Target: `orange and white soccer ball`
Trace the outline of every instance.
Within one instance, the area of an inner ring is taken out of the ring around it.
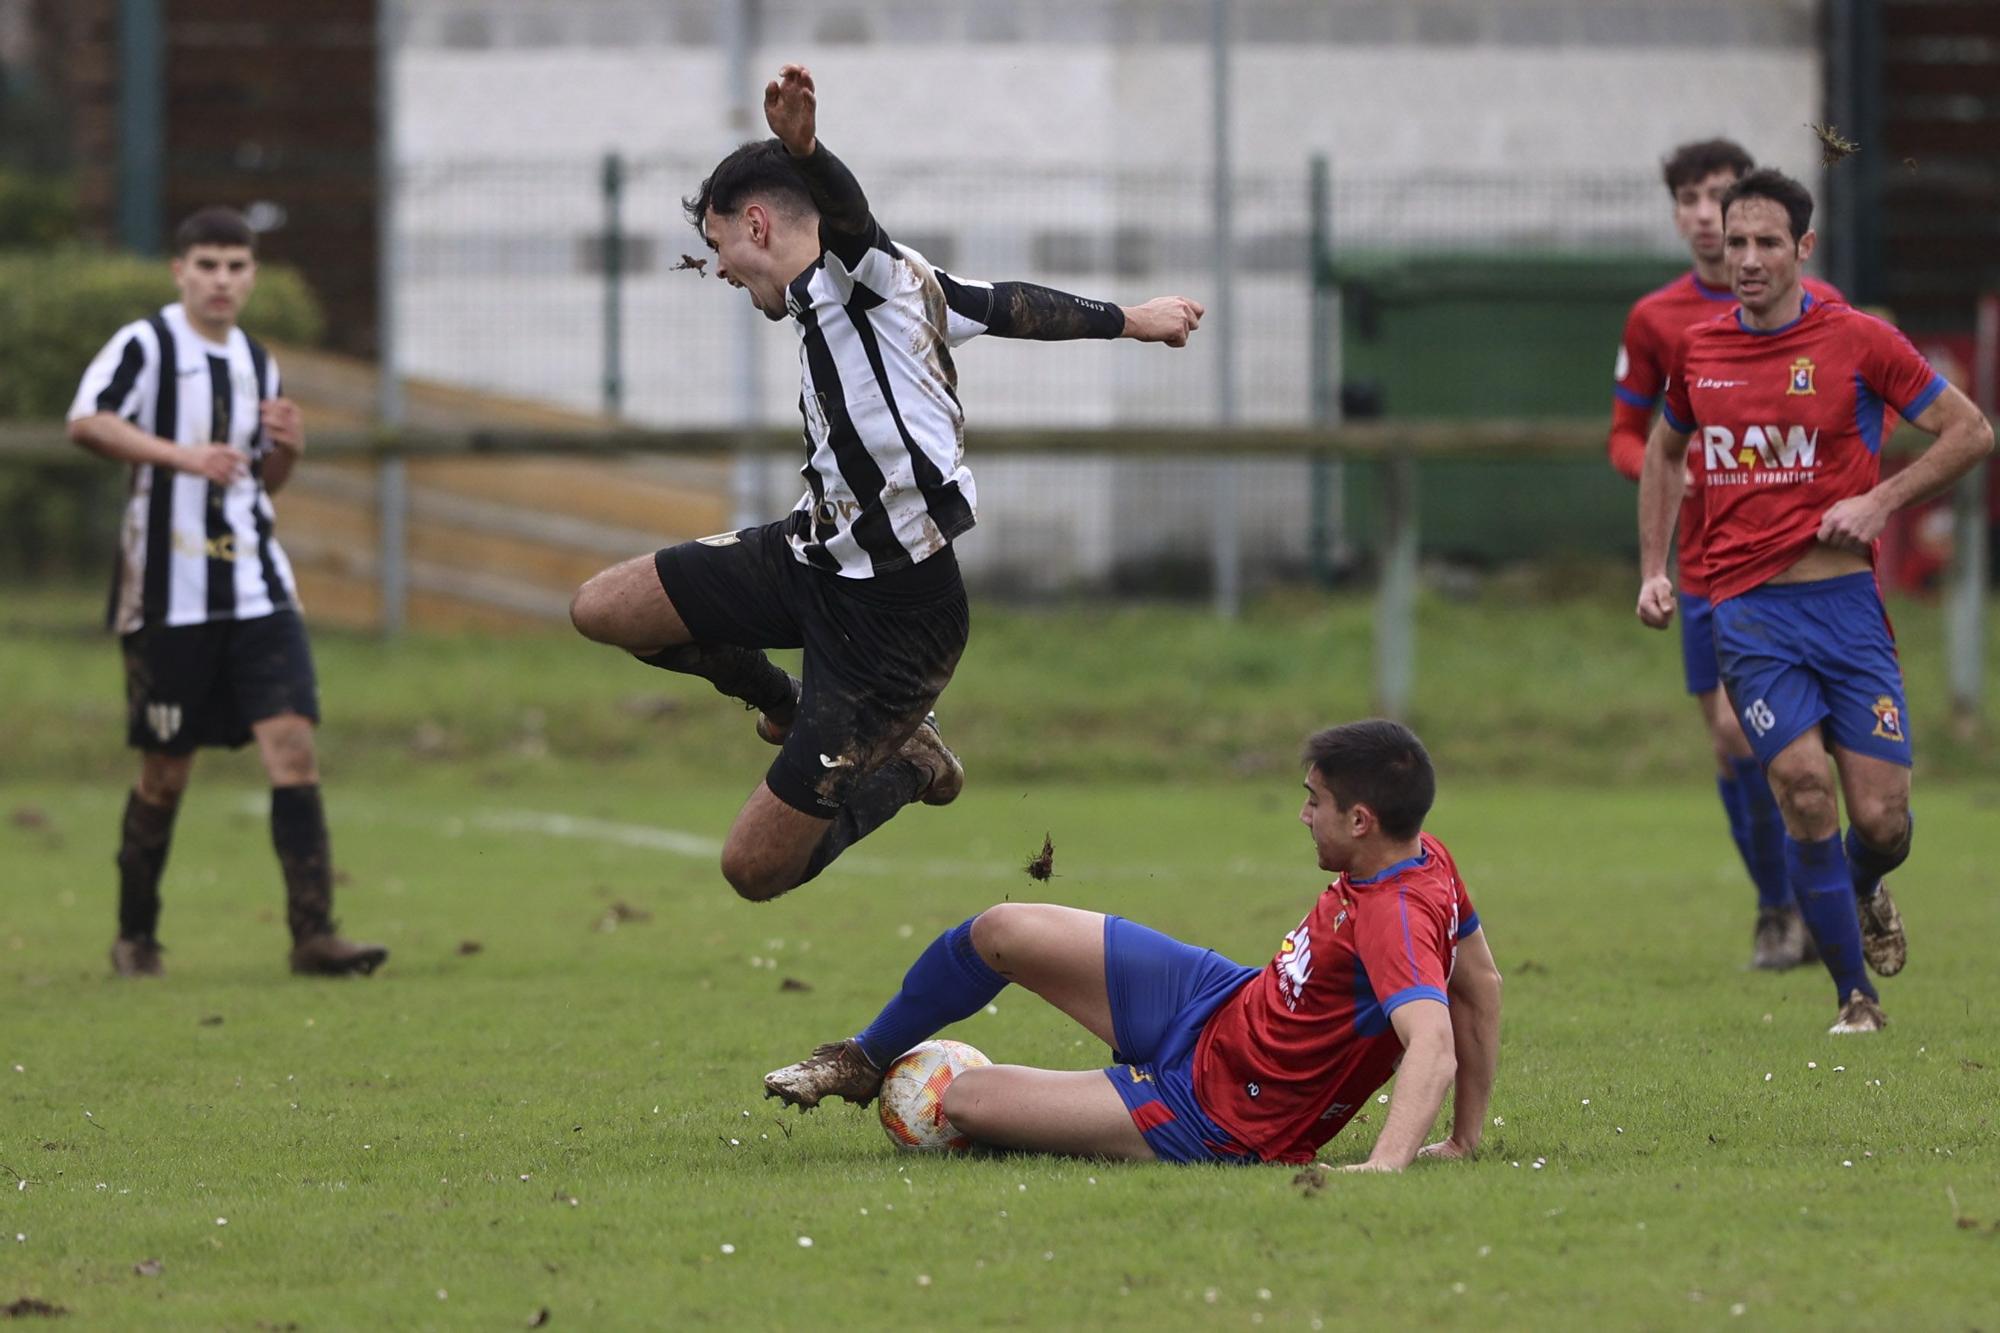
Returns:
[[[966,1043],[950,1040],[934,1040],[923,1042],[889,1064],[879,1095],[879,1116],[886,1134],[900,1148],[922,1151],[963,1151],[972,1147],[972,1140],[958,1131],[944,1116],[943,1099],[947,1088],[962,1071],[992,1064],[984,1054]]]

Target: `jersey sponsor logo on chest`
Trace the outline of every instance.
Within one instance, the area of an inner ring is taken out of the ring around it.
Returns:
[[[1755,468],[1789,471],[1809,471],[1817,466],[1818,429],[1795,424],[1788,426],[1768,425],[1747,427],[1740,437],[1727,426],[1711,425],[1703,427],[1701,432],[1704,466],[1709,473],[1726,473]]]
[[[1312,973],[1313,961],[1312,950],[1311,916],[1285,936],[1274,959],[1280,996],[1288,1010],[1296,1011]],[[1348,920],[1348,909],[1343,905],[1334,918],[1331,927],[1331,933],[1337,933]]]

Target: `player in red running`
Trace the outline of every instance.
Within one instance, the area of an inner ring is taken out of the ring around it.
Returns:
[[[1724,251],[1721,198],[1754,164],[1748,152],[1730,139],[1713,139],[1682,144],[1665,159],[1662,176],[1673,200],[1673,221],[1694,262],[1691,270],[1638,300],[1630,310],[1616,360],[1608,454],[1615,469],[1636,483],[1640,477],[1648,432],[1666,386],[1668,363],[1681,335],[1692,324],[1712,319],[1734,306]],[[1720,686],[1710,604],[1702,564],[1701,493],[1691,483],[1681,505],[1678,533],[1678,595],[1685,687],[1698,704],[1717,765],[1717,788],[1733,839],[1757,892],[1752,967],[1783,970],[1813,960],[1812,943],[1786,877],[1781,817],[1761,769]],[[1802,281],[1816,300],[1840,300],[1840,293],[1830,285],[1808,277]]]
[[[1737,308],[1687,332],[1669,379],[1662,416],[1648,443],[1640,491],[1641,621],[1665,629],[1677,608],[1665,560],[1687,467],[1698,475],[1704,518],[1704,559],[1722,679],[1784,815],[1787,868],[1797,901],[1838,990],[1835,1033],[1876,1031],[1887,1022],[1862,963],[1886,977],[1900,971],[1907,955],[1903,924],[1883,878],[1906,860],[1911,843],[1908,717],[1900,668],[1873,567],[1875,544],[1893,512],[1947,490],[1992,449],[1992,428],[1964,394],[1949,386],[1893,326],[1838,302],[1817,300],[1801,284],[1800,269],[1816,244],[1809,191],[1778,172],[1760,169],[1741,178],[1724,198],[1725,247]],[[1920,457],[1886,481],[1879,475],[1885,406],[1937,439]],[[1842,842],[1835,775],[1850,826]]]
[[[908,971],[900,992],[864,1031],[765,1077],[766,1094],[808,1109],[829,1095],[866,1105],[894,1058],[952,1023],[982,1011],[1009,981],[1032,990],[1112,1047],[1112,1068],[1068,1072],[999,1065],[965,1070],[949,1085],[942,1108],[953,1126],[979,1143],[1021,1150],[1177,1162],[1307,1162],[1394,1073],[1398,1077],[1385,1124],[1368,1158],[1345,1169],[1398,1171],[1418,1157],[1465,1158],[1477,1149],[1493,1083],[1499,1036],[1500,976],[1450,853],[1421,827],[1436,791],[1430,759],[1414,733],[1391,721],[1363,721],[1330,728],[1307,741],[1304,809],[1321,868],[1338,874],[1264,968],[1250,968],[1118,917],[1043,903],[997,905],[939,936]],[[1455,1086],[1451,1134],[1426,1148],[1423,1139]]]

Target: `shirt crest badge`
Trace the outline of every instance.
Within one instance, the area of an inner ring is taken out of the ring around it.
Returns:
[[[1892,696],[1878,696],[1873,708],[1875,719],[1874,736],[1900,743],[1905,739],[1901,724],[1900,708]]]
[[[1789,371],[1789,380],[1786,392],[1788,396],[1816,396],[1814,381],[1816,366],[1809,358],[1801,357],[1791,364]]]

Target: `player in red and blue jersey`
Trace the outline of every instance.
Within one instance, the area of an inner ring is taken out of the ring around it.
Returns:
[[[1417,1157],[1469,1158],[1479,1143],[1497,1062],[1501,977],[1449,851],[1421,827],[1436,792],[1432,765],[1416,735],[1393,721],[1366,721],[1330,728],[1307,741],[1304,822],[1311,831],[1320,867],[1338,875],[1264,968],[1248,967],[1118,917],[1049,904],[1001,904],[940,935],[910,969],[899,993],[861,1033],[765,1077],[766,1094],[808,1109],[829,1095],[866,1105],[893,1059],[951,1023],[980,1012],[1011,981],[1037,993],[1112,1047],[1113,1065],[1103,1070],[1063,1071],[1001,1066],[964,1070],[946,1090],[942,1109],[953,1126],[979,1143],[1022,1150],[1178,1162],[1308,1162],[1395,1073],[1388,1117],[1369,1157],[1344,1169],[1399,1171]],[[1426,1148],[1423,1139],[1453,1088],[1452,1132]]]
[[[1730,139],[1711,139],[1679,145],[1664,161],[1661,172],[1673,202],[1673,224],[1690,251],[1692,269],[1637,301],[1629,313],[1615,364],[1613,415],[1607,448],[1612,466],[1635,483],[1640,478],[1648,432],[1664,394],[1671,357],[1687,327],[1734,308],[1724,252],[1721,201],[1726,191],[1755,166],[1750,154]],[[1782,819],[1761,769],[1721,688],[1703,560],[1701,492],[1692,476],[1680,509],[1677,542],[1678,601],[1685,686],[1697,702],[1716,762],[1718,792],[1733,839],[1756,890],[1757,912],[1753,934],[1752,967],[1783,970],[1813,960],[1812,944],[1785,874]],[[1803,282],[1816,300],[1840,300],[1840,293],[1830,285],[1808,277]]]
[[[1891,513],[1946,490],[1992,449],[1992,428],[1964,394],[1948,385],[1894,327],[1839,302],[1817,300],[1801,285],[1800,268],[1816,244],[1810,193],[1780,173],[1763,169],[1742,177],[1724,198],[1725,246],[1737,308],[1686,332],[1640,479],[1641,620],[1665,629],[1677,608],[1665,561],[1686,468],[1698,474],[1704,521],[1704,570],[1712,603],[1721,676],[1783,814],[1788,877],[1842,1003],[1833,1033],[1876,1031],[1886,1022],[1863,962],[1885,977],[1900,971],[1907,957],[1903,923],[1883,878],[1908,858],[1911,840],[1908,716],[1899,664],[1873,566],[1875,546]],[[1879,469],[1886,407],[1937,439],[1919,458],[1885,481]],[[1843,844],[1833,778],[1836,773],[1850,826]]]

